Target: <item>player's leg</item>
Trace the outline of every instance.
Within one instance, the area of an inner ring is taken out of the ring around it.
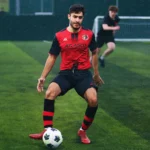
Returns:
[[[88,70],[87,75],[83,76],[83,80],[77,83],[76,87],[75,88],[78,94],[84,98],[85,99],[86,99],[88,104],[86,109],[85,114],[80,130],[78,132],[79,137],[80,135],[81,141],[81,142],[85,144],[89,144],[90,142],[90,141],[86,134],[86,130],[90,127],[94,119],[98,106],[97,95],[97,91],[96,93],[97,88],[95,84],[94,83],[91,72],[89,72]]]
[[[49,127],[52,127],[53,125],[54,108],[55,100],[57,96],[61,93],[61,89],[59,85],[57,83],[53,82],[49,85],[49,86],[46,92],[44,102],[43,118],[43,124],[45,129]]]
[[[29,137],[33,139],[41,140],[43,135],[46,130],[46,128],[54,126],[53,125],[53,121],[54,111],[54,107],[55,99],[61,92],[61,90],[58,84],[53,82],[49,85],[49,86],[46,92],[44,102],[43,118],[44,129],[45,130],[40,133],[34,134],[30,134]]]
[[[102,55],[102,57],[103,57],[107,56],[115,50],[115,43],[113,42],[108,42],[107,44],[107,48]]]
[[[115,44],[114,37],[106,37],[105,39],[105,43],[107,43],[107,48],[103,53],[100,58],[101,66],[104,67],[105,67],[105,61],[104,60],[106,56],[107,56],[114,51],[115,47]]]
[[[84,95],[84,98],[87,100],[88,104],[85,114],[83,123],[82,124],[82,129],[87,130],[89,128],[93,121],[98,107],[97,94],[97,92],[95,88],[93,87],[89,87],[86,91]]]
[[[68,76],[63,75],[63,72],[62,74],[58,75],[49,86],[46,92],[46,96],[44,104],[43,118],[44,128],[52,127],[53,125],[54,108],[55,98],[59,95],[63,95],[69,90],[73,87],[72,86],[69,81],[68,78],[69,80]]]
[[[33,139],[37,139],[41,140],[44,133],[48,127],[52,127],[53,125],[53,117],[55,112],[54,110],[55,100],[58,95],[64,95],[71,87],[70,83],[69,82],[65,76],[59,75],[52,81],[52,82],[49,86],[46,92],[44,102],[43,118],[44,130],[44,131],[40,133],[34,134],[30,134],[29,137]]]

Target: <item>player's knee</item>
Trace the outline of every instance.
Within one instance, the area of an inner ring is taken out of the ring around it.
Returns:
[[[116,50],[115,49],[115,45],[113,46],[112,47],[112,51]]]
[[[115,45],[114,43],[110,43],[109,45],[108,43],[108,49],[112,51],[114,51],[116,46]]]
[[[46,99],[52,99],[52,100],[56,98],[57,96],[56,91],[55,91],[51,88],[47,89],[47,90],[45,94]]]
[[[97,97],[96,96],[94,97],[90,97],[88,98],[88,102],[89,106],[94,107],[98,105]]]
[[[115,49],[115,45],[114,47],[113,45],[108,48],[112,51],[116,50]]]

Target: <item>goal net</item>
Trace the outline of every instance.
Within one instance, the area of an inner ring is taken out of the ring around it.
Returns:
[[[120,30],[116,32],[115,36],[115,40],[118,41],[130,41],[128,42],[137,41],[150,41],[150,17],[140,16],[134,17],[136,16],[119,16],[121,20],[120,20],[119,24],[120,26]],[[101,26],[101,24],[103,20],[104,16],[97,16],[94,20],[93,28],[93,32],[94,32],[96,38],[97,38],[97,34]]]

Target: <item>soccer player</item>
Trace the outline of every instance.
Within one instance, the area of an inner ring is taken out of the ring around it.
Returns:
[[[44,82],[48,74],[52,69],[55,63],[57,56],[61,53],[61,59],[60,70],[59,74],[55,77],[48,87],[45,95],[44,104],[43,116],[44,130],[40,133],[34,134],[30,134],[29,137],[33,139],[42,139],[43,134],[47,128],[53,126],[53,117],[55,112],[54,107],[56,97],[64,94],[71,89],[74,88],[79,95],[85,99],[87,103],[87,107],[86,109],[84,118],[80,128],[77,133],[80,138],[82,143],[86,144],[90,144],[90,139],[86,136],[86,131],[92,123],[98,107],[97,92],[97,86],[104,83],[99,74],[98,67],[98,60],[97,49],[95,40],[94,35],[92,31],[88,29],[84,29],[81,25],[83,20],[85,11],[83,6],[79,4],[75,4],[70,7],[68,16],[69,22],[69,26],[66,28],[56,33],[51,47],[49,53],[45,66],[40,78],[38,80],[37,88],[38,92],[43,91]],[[89,59],[89,48],[92,53],[92,62],[94,73],[93,78],[90,71],[91,65]]]
[[[118,8],[115,6],[110,6],[108,10],[109,11],[107,15],[104,18],[100,29],[98,33],[97,40],[98,52],[99,54],[102,47],[105,43],[107,44],[107,48],[99,58],[99,60],[101,67],[105,67],[105,63],[104,59],[106,55],[107,56],[114,51],[115,47],[115,42],[114,37],[115,31],[120,29],[120,26],[118,26],[118,23],[120,20],[117,14],[118,12]]]

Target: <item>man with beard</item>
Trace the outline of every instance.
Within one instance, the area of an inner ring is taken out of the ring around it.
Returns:
[[[71,89],[74,88],[78,94],[86,100],[87,106],[82,124],[77,133],[80,138],[82,143],[86,144],[90,144],[90,139],[86,136],[86,131],[92,123],[98,107],[97,92],[97,85],[103,84],[103,80],[101,78],[99,74],[98,67],[98,62],[97,49],[94,35],[92,31],[88,29],[85,29],[81,26],[83,19],[85,11],[83,6],[79,4],[75,4],[70,7],[68,17],[69,21],[69,25],[67,28],[60,31],[56,33],[51,47],[49,53],[44,69],[38,81],[37,88],[38,92],[42,92],[45,80],[48,74],[51,70],[60,52],[61,56],[60,73],[54,78],[48,87],[45,96],[44,103],[43,118],[44,130],[40,133],[34,134],[30,134],[29,137],[33,139],[42,139],[43,133],[49,128],[53,127],[54,105],[56,97],[64,94]],[[94,73],[93,78],[89,69],[91,68],[91,64],[89,60],[89,48],[92,53],[92,62]]]

